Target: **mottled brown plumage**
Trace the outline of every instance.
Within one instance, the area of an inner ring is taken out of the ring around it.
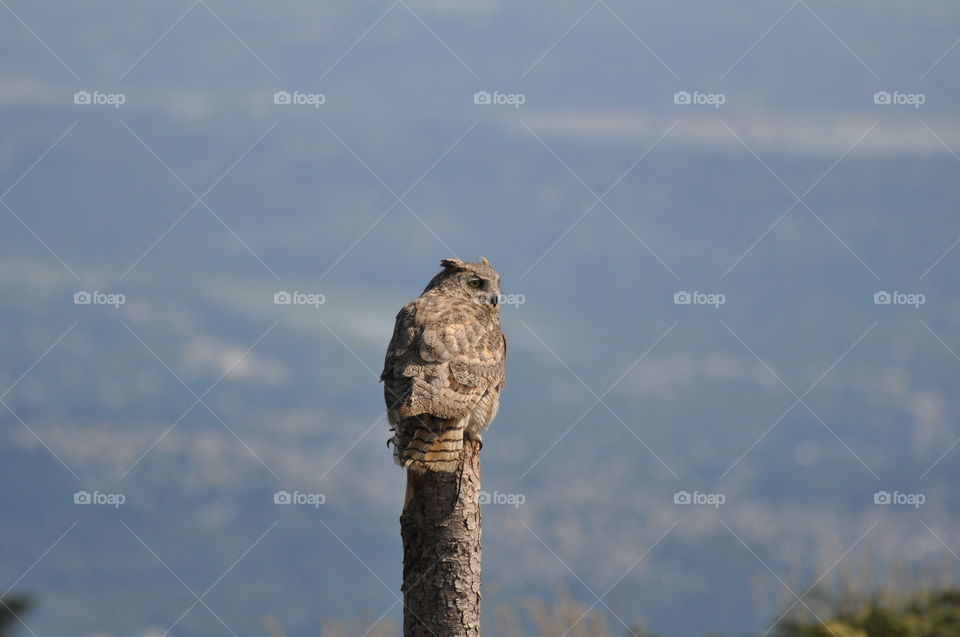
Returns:
[[[456,471],[466,435],[478,440],[497,413],[500,392],[504,383],[505,338],[499,326],[499,276],[486,259],[474,263],[452,258],[441,261],[443,270],[432,279],[420,297],[410,302],[399,312],[381,376],[384,386],[388,417],[393,433],[394,457],[397,463],[414,471]]]

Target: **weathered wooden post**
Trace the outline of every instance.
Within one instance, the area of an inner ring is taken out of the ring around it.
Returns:
[[[480,636],[481,518],[479,497],[480,485],[480,442],[465,439],[460,472],[443,472],[411,473],[409,479],[415,481],[411,499],[407,503],[400,518],[404,558],[403,563],[404,637],[476,637]]]

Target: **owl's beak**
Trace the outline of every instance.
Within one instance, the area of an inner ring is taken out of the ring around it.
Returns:
[[[492,305],[495,307],[498,305],[499,299],[499,295],[497,294],[492,294],[490,300]]]

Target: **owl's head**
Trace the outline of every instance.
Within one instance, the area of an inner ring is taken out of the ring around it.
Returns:
[[[442,271],[434,276],[423,292],[435,290],[446,295],[459,297],[476,302],[496,310],[500,298],[499,275],[489,263],[486,258],[481,257],[480,262],[466,262],[456,258],[449,258],[441,260]]]

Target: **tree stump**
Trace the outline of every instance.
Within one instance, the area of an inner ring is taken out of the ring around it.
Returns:
[[[455,473],[431,472],[420,474],[408,472],[408,490],[412,490],[400,518],[404,558],[403,563],[404,637],[480,637],[481,516],[479,498],[480,482],[479,441],[464,440],[460,469]]]

